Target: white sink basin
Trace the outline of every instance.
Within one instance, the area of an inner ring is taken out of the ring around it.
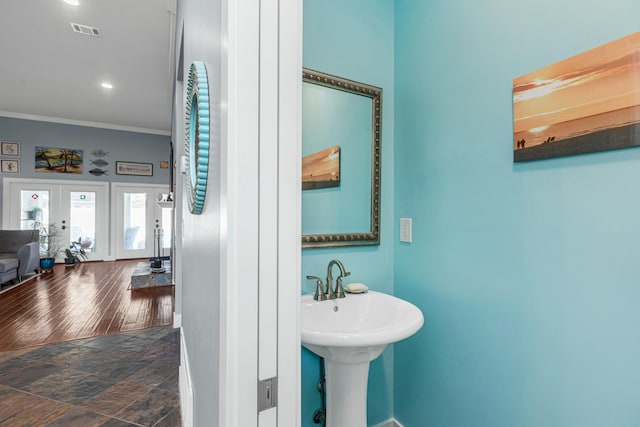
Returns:
[[[347,294],[345,298],[323,301],[315,301],[312,295],[303,295],[301,302],[301,339],[304,346],[325,359],[326,379],[326,427],[348,426],[353,427],[366,427],[366,400],[369,362],[381,354],[387,345],[409,337],[415,333],[423,326],[424,320],[422,312],[414,305],[401,299],[379,292],[370,291],[362,294]]]
[[[408,302],[390,295],[373,291],[360,294],[347,294],[345,298],[326,301],[313,301],[313,295],[302,296],[301,319],[301,337],[303,345],[322,357],[346,363],[357,361],[352,358],[357,357],[361,361],[362,356],[367,357],[367,361],[373,360],[383,351],[386,345],[406,338],[417,332],[422,326],[424,321],[422,313],[417,307]]]

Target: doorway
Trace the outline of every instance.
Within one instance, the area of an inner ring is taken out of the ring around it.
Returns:
[[[155,256],[170,256],[173,231],[172,216],[172,202],[162,201],[163,195],[167,194],[167,187],[163,185],[146,185],[122,183],[112,183],[112,217],[114,233],[111,238],[114,243],[114,255],[116,259],[148,258]]]
[[[72,241],[80,243],[90,260],[105,260],[109,255],[108,226],[108,183],[101,183],[81,181],[62,181],[31,179],[17,179],[5,178],[3,189],[3,227],[7,229],[33,229],[40,224],[48,229],[49,224],[56,224],[62,234],[62,241],[66,242],[64,247],[70,246]],[[58,260],[62,259],[62,254],[58,254]]]

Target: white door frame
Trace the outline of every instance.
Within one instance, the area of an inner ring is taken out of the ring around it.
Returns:
[[[278,241],[277,245],[278,261],[277,301],[278,305],[278,359],[279,403],[277,426],[282,427],[293,427],[301,425],[301,392],[300,388],[301,368],[300,308],[301,282],[301,146],[302,138],[301,134],[302,46],[303,4],[302,0],[278,0],[278,37],[276,41],[278,45],[278,95],[277,99],[278,117],[278,194],[277,211]]]
[[[221,363],[220,368],[221,408],[220,426],[294,427],[300,425],[300,354],[299,314],[301,253],[300,219],[301,169],[302,0],[228,0],[224,5],[223,32],[228,35],[226,55],[223,59],[223,100],[227,105],[222,122],[222,137],[227,143],[223,153],[222,196],[226,201],[226,234],[228,245],[223,261],[221,300]],[[257,413],[257,382],[277,375],[278,407]],[[247,168],[258,162],[259,172]],[[259,243],[255,254],[256,236]]]
[[[259,414],[259,427],[292,426],[300,424],[299,378],[300,374],[300,344],[298,322],[298,313],[300,293],[301,233],[300,219],[301,179],[301,103],[302,71],[301,54],[297,40],[301,40],[297,23],[301,23],[299,4],[294,1],[262,0],[260,8],[260,60],[259,177],[259,243],[259,350],[258,373],[259,381],[278,376],[278,411],[264,411]]]
[[[158,193],[168,193],[168,186],[161,184],[127,183],[113,182],[111,186],[111,247],[112,249],[110,253],[112,260],[116,259],[118,254],[118,245],[121,240],[119,236],[120,231],[117,226],[120,222],[120,218],[121,212],[119,212],[118,193],[120,189],[124,190],[129,189],[133,190],[140,189],[152,189],[155,194],[151,197],[147,199],[147,208],[161,209],[155,205],[155,195]],[[147,233],[151,232],[147,229]]]
[[[295,427],[300,425],[300,348],[299,318],[301,251],[300,220],[302,41],[302,0],[219,0],[211,2],[221,6],[221,40],[210,39],[206,21],[197,20],[194,32],[203,33],[201,38],[184,46],[185,57],[189,63],[192,50],[200,54],[204,51],[220,56],[220,68],[210,71],[209,78],[220,78],[220,143],[210,152],[220,156],[220,178],[218,200],[209,204],[219,210],[219,241],[211,242],[220,249],[218,319],[216,348],[204,348],[193,342],[196,336],[183,335],[186,345],[181,348],[198,351],[198,356],[183,354],[180,383],[184,427],[191,427],[198,407],[215,404],[219,412],[216,419],[199,421],[221,427]],[[210,353],[216,361],[212,403],[191,390],[191,363]],[[276,374],[278,379],[276,407],[258,413],[258,381]],[[190,329],[191,313],[184,311],[183,321]],[[188,3],[196,9],[209,10],[196,1]],[[189,289],[188,276],[183,276],[183,290]],[[198,325],[200,334],[206,334],[207,325]],[[185,192],[178,180],[176,193]],[[173,125],[182,126],[181,119],[176,119]],[[186,212],[185,201],[178,208]],[[195,221],[188,219],[184,222],[191,226]],[[182,102],[178,111],[184,112]]]
[[[45,189],[49,189],[55,192],[55,188],[81,187],[84,186],[96,188],[100,190],[96,195],[96,240],[105,242],[101,245],[102,253],[98,258],[89,253],[89,260],[105,260],[109,258],[110,254],[110,247],[109,234],[107,231],[109,227],[109,182],[85,181],[24,178],[4,178],[3,180],[2,226],[5,230],[11,226],[11,211],[10,207],[13,206],[11,198],[11,188],[14,184],[38,187]]]

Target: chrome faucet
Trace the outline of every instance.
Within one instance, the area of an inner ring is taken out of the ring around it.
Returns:
[[[350,275],[350,272],[346,272],[343,264],[338,260],[333,260],[329,262],[327,270],[326,287],[327,291],[326,292],[327,299],[345,298],[344,290],[342,286],[342,278]],[[336,286],[334,291],[333,287],[333,283],[332,268],[336,264],[340,270],[340,274],[336,280]]]
[[[345,296],[344,290],[342,284],[342,278],[350,275],[350,272],[346,272],[343,264],[338,260],[333,260],[329,262],[327,270],[326,286],[326,290],[323,289],[322,279],[319,277],[310,275],[306,276],[307,280],[316,280],[316,289],[314,297],[314,300],[321,301],[339,298],[344,298]],[[333,281],[332,268],[336,264],[340,270],[340,274],[336,280],[336,286],[334,290],[333,286]]]

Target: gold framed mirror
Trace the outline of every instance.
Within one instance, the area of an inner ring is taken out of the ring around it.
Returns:
[[[303,68],[302,113],[302,189],[302,249],[353,246],[380,245],[380,212],[381,164],[380,160],[381,136],[382,89],[374,86],[309,69]]]

